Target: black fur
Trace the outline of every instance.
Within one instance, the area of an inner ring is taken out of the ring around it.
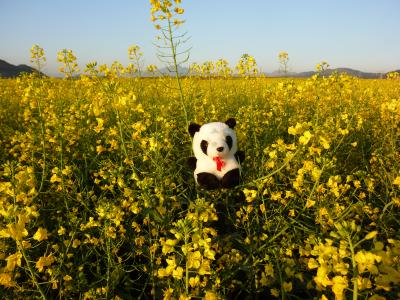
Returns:
[[[238,168],[231,170],[224,175],[221,180],[221,187],[226,188],[231,188],[238,185],[240,180],[240,173]]]
[[[236,120],[234,118],[230,118],[224,123],[226,124],[231,128],[233,129],[234,128],[236,124]]]
[[[216,176],[212,174],[206,172],[202,172],[197,174],[197,181],[199,184],[199,185],[208,190],[211,190],[219,188],[220,184],[220,182]]]
[[[201,127],[201,125],[195,123],[191,123],[189,126],[188,130],[191,136],[192,137],[193,137],[195,133],[199,131]]]
[[[187,160],[187,164],[191,170],[192,168],[193,172],[196,168],[197,163],[197,159],[194,157],[189,157]]]
[[[236,152],[235,155],[236,160],[240,163],[244,163],[243,162],[245,159],[245,155],[244,151],[243,151],[240,150]]]
[[[240,172],[239,167],[235,169],[231,170],[224,175],[221,180],[211,173],[203,172],[197,174],[197,181],[200,186],[208,190],[216,189],[221,187],[224,188],[231,188],[238,185],[240,181]],[[191,136],[194,137],[195,133],[199,131],[201,127],[201,125],[194,123],[190,123],[188,130]],[[195,170],[197,163],[197,159],[194,157],[188,157],[187,164],[191,170]],[[234,154],[236,159],[240,164],[244,161],[245,157],[245,153],[242,151],[238,151]],[[202,140],[200,146],[203,152],[207,155],[208,142],[206,140]],[[232,129],[236,126],[236,120],[233,118],[229,118],[225,123]],[[227,145],[231,151],[233,144],[233,140],[231,136],[226,136],[226,141]]]
[[[233,141],[231,136],[227,136],[226,138],[226,142],[230,150],[232,147]]]
[[[208,142],[204,140],[202,140],[200,146],[204,154],[207,155],[207,152]]]

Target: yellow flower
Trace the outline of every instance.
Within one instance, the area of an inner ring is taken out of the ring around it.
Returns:
[[[285,51],[281,51],[278,55],[279,60],[286,60],[288,57],[288,53]]]
[[[272,288],[274,289],[270,289],[270,291],[271,295],[275,297],[279,297],[280,292],[279,291],[278,289]]]
[[[13,287],[15,284],[12,279],[12,275],[9,273],[0,273],[0,285],[7,287]]]
[[[7,261],[7,264],[5,268],[8,272],[13,272],[16,267],[17,266],[21,266],[21,262],[22,254],[19,252],[17,252],[13,254],[8,256],[5,260]]]
[[[306,208],[309,208],[315,205],[316,201],[309,199],[307,199],[306,206]]]
[[[41,227],[40,226],[34,235],[33,238],[34,239],[38,241],[42,241],[48,239],[48,237],[47,230]]]
[[[174,25],[177,26],[178,26],[184,23],[185,21],[184,20],[174,19],[173,22]]]
[[[310,269],[314,269],[319,267],[319,266],[318,262],[313,258],[310,258],[308,262],[308,268]]]
[[[379,273],[378,269],[375,265],[375,262],[380,262],[382,258],[381,257],[370,252],[363,250],[358,251],[355,256],[355,261],[357,262],[357,266],[360,274],[367,270],[373,274],[377,274]]]
[[[198,273],[199,275],[203,275],[210,274],[210,269],[211,271],[210,265],[210,261],[205,259],[203,259],[202,263],[199,269],[198,268]]]
[[[200,267],[201,263],[201,255],[200,251],[197,251],[193,252],[189,252],[187,258],[188,267],[191,268],[197,269]]]
[[[96,146],[96,151],[99,155],[100,154],[105,151],[107,150],[101,145],[97,145],[99,146]]]
[[[400,186],[400,176],[397,176],[393,182],[394,185]]]
[[[174,247],[177,243],[177,240],[167,239],[166,241],[161,244],[163,244],[162,248],[162,252],[163,254],[167,254],[174,251]]]
[[[218,298],[216,294],[212,291],[206,291],[204,298],[204,300],[217,300]]]
[[[181,267],[177,267],[174,271],[173,269],[172,276],[177,279],[182,279],[183,273],[183,268]]]
[[[57,232],[59,236],[60,235],[64,235],[66,231],[66,230],[62,225]]]
[[[25,223],[24,221],[20,221],[16,224],[8,224],[7,227],[8,230],[1,233],[2,236],[7,237],[11,237],[16,240],[20,240],[24,237],[28,235],[28,231],[25,228]]]
[[[283,282],[283,288],[285,292],[289,292],[292,291],[292,282]]]
[[[288,129],[288,133],[291,135],[296,135],[297,133],[296,129],[294,128],[296,127],[290,126]]]
[[[45,267],[50,266],[54,261],[54,257],[51,255],[47,256],[43,256],[39,258],[39,259],[36,263],[36,267],[40,273],[41,272],[42,272],[44,268]]]
[[[364,239],[368,240],[374,238],[378,233],[378,231],[374,231],[370,232],[366,235]]]
[[[165,277],[169,275],[166,270],[165,268],[161,268],[157,270],[157,276],[161,278]]]
[[[72,277],[69,275],[65,275],[63,278],[63,280],[67,282],[72,280]]]
[[[349,134],[349,130],[347,128],[343,129],[339,128],[339,131],[341,135],[345,135]]]
[[[200,280],[199,276],[195,276],[197,277],[190,277],[189,280],[189,285],[193,288],[194,288],[199,284]]]
[[[331,285],[332,283],[328,276],[329,271],[325,265],[320,265],[322,266],[318,267],[317,274],[314,278],[314,280],[317,284],[318,285],[324,287]]]
[[[335,299],[337,300],[341,300],[344,299],[343,291],[348,287],[348,282],[346,277],[344,276],[335,276],[332,280],[333,284],[332,286],[332,290],[335,295]]]
[[[273,277],[274,275],[274,269],[272,264],[266,264],[264,268],[265,275],[268,276]]]
[[[330,147],[330,145],[328,141],[324,137],[320,137],[320,143],[323,147],[325,149],[329,149]]]
[[[96,118],[97,122],[97,126],[94,129],[97,133],[101,132],[104,128],[104,119],[102,118]]]
[[[312,137],[313,136],[310,132],[310,130],[309,132],[308,130],[304,132],[303,135],[299,138],[299,142],[304,145],[308,144],[308,143]]]
[[[78,248],[81,243],[80,240],[76,239],[74,239],[72,245],[73,248]]]
[[[214,260],[215,258],[215,251],[214,251],[209,248],[205,248],[204,251],[204,257],[209,258],[207,259]]]
[[[175,7],[174,10],[177,14],[183,14],[184,13],[184,9],[183,8]]]
[[[243,191],[244,194],[246,198],[246,202],[252,203],[250,202],[252,202],[256,199],[257,193],[257,191],[256,190],[252,190],[245,188]]]
[[[61,183],[62,182],[62,178],[60,178],[57,174],[53,174],[51,178],[50,177],[50,182],[52,183],[59,182]]]
[[[166,290],[163,290],[163,300],[168,300],[172,299],[173,291],[175,291],[171,288],[167,288]]]

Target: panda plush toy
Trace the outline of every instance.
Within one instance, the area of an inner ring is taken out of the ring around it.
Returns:
[[[240,176],[240,164],[244,159],[244,152],[237,149],[237,138],[234,129],[236,122],[235,118],[230,118],[225,123],[219,122],[214,122],[201,125],[194,123],[189,124],[189,132],[193,139],[193,150],[195,157],[188,158],[188,165],[194,172],[194,176],[197,183],[202,187],[206,189],[229,188],[233,187],[239,184]]]

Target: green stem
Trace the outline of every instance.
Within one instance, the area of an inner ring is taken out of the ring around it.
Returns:
[[[186,258],[185,267],[185,287],[186,295],[188,295],[189,291],[189,273],[188,262]],[[185,231],[185,249],[188,249],[187,244],[187,234]]]
[[[358,299],[358,274],[357,265],[355,260],[354,247],[350,237],[348,237],[349,247],[351,252],[351,256],[353,272],[353,298],[351,299],[356,300]]]
[[[283,285],[283,281],[282,274],[280,266],[278,259],[278,257],[275,251],[275,250],[273,251],[275,258],[276,264],[278,271],[279,275],[279,279],[281,288],[281,299],[284,300],[286,298],[285,291]]]
[[[173,40],[173,35],[172,30],[171,21],[172,20],[168,19],[168,36],[171,48],[173,61],[174,65],[175,78],[176,78],[178,86],[180,93],[180,99],[184,113],[185,118],[186,122],[186,127],[190,126],[189,125],[188,116],[184,99],[184,97],[179,73],[177,60],[176,45]]]
[[[41,108],[39,99],[36,100],[37,103],[39,116],[41,132],[42,142],[41,140],[42,148],[42,156],[43,162],[41,178],[40,184],[37,195],[39,195],[43,187],[46,170],[46,161],[45,138],[45,131]]]
[[[106,299],[109,299],[110,284],[110,280],[111,276],[110,272],[111,266],[111,254],[110,256],[111,250],[110,241],[110,237],[106,237],[106,243],[107,259],[107,263],[106,282],[106,288],[107,286],[106,293]],[[107,224],[105,228],[106,230],[108,227],[108,223],[105,224]]]
[[[22,254],[29,271],[31,276],[31,278],[34,284],[38,290],[40,294],[42,299],[46,300],[47,299],[46,296],[40,287],[40,286],[36,278],[35,274],[29,261],[22,245],[18,240],[16,240],[17,246],[20,251]]]

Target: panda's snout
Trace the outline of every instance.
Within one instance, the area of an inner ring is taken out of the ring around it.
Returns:
[[[219,147],[216,149],[218,152],[222,152],[224,149],[224,147]]]

